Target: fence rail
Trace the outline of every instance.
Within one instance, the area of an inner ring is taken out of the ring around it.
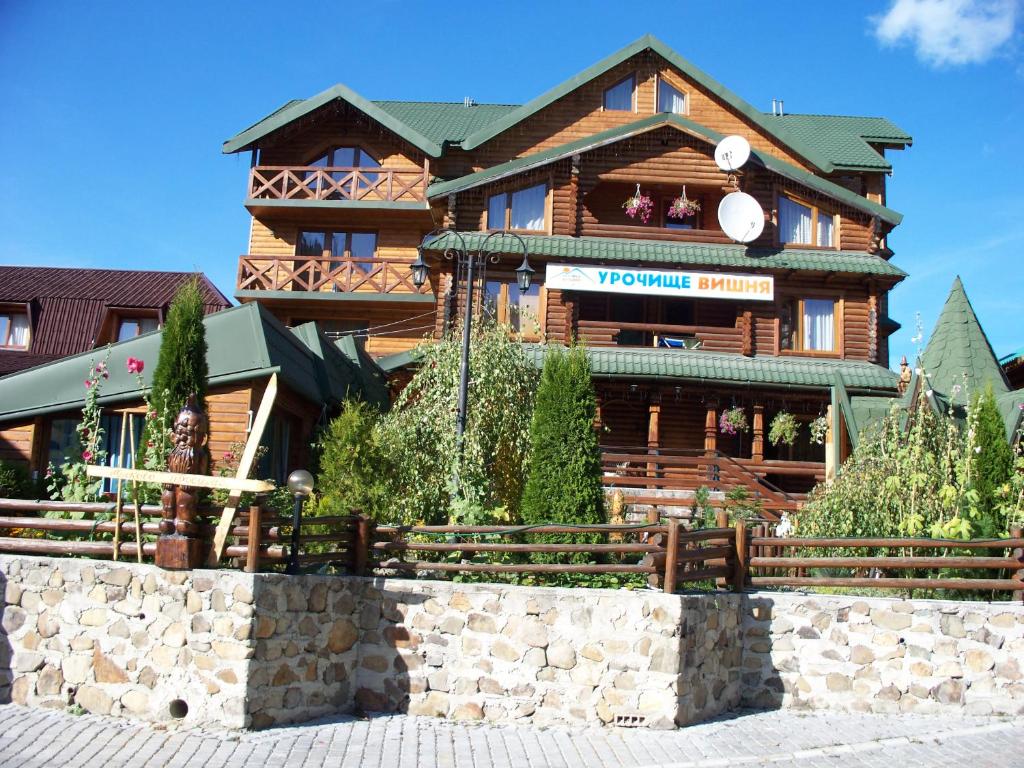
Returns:
[[[692,529],[678,519],[644,524],[497,526],[378,526],[361,514],[301,518],[296,530],[293,517],[272,513],[257,505],[239,512],[225,551],[226,565],[251,571],[312,569],[330,565],[353,574],[454,573],[517,574],[619,574],[645,576],[648,585],[672,593],[683,589],[816,588],[922,589],[1012,593],[1012,599],[1024,601],[1024,532],[1015,526],[1007,539],[957,540],[886,537],[775,537],[767,524],[729,523],[727,513],[718,511],[714,527]],[[152,505],[140,506],[137,528],[133,509],[125,508],[120,526],[110,517],[115,505],[103,503],[72,503],[0,499],[0,552],[11,553],[143,560],[155,556],[160,508]],[[200,534],[211,539],[219,508],[200,509]],[[45,517],[52,512],[75,513],[75,517]],[[538,536],[558,536],[561,540],[530,540]]]

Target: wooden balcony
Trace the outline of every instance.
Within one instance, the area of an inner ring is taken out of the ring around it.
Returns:
[[[662,325],[609,321],[581,320],[577,324],[577,334],[589,346],[598,347],[609,346],[656,347],[698,349],[705,351],[750,354],[745,347],[743,329],[730,326]]]
[[[416,296],[432,298],[432,288],[429,282],[419,289],[413,284],[409,260],[374,258],[333,258],[290,256],[286,257],[251,255],[242,255],[239,260],[237,291],[278,291],[380,295],[389,294],[398,299]]]
[[[426,188],[429,182],[429,169],[404,169],[360,167],[262,166],[254,166],[250,173],[249,196],[250,200],[273,201],[332,201],[340,204],[353,203],[369,206],[394,203],[411,204],[423,208],[426,204]]]

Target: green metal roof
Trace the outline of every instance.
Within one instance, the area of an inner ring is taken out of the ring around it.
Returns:
[[[461,102],[418,102],[396,101],[374,101],[373,103],[398,120],[440,145],[460,142],[469,135],[493,123],[518,107],[520,105],[492,104],[474,104],[467,106]]]
[[[341,100],[351,105],[429,155],[439,157],[442,152],[441,146],[423,135],[374,103],[366,99],[342,84],[337,84],[308,99],[289,103],[247,129],[224,142],[223,153],[233,153],[251,148],[259,139],[305,115],[335,100]]]
[[[809,114],[787,114],[783,115],[768,115],[769,119],[784,126],[787,131],[806,145],[813,146],[837,169],[848,170],[872,170],[891,171],[891,164],[869,144],[911,145],[912,137],[887,119],[878,117],[841,116]]]
[[[1010,391],[1002,369],[975,314],[959,277],[957,277],[921,358],[921,366],[928,381],[928,388],[947,405],[965,406],[971,394],[991,384],[996,397]]]
[[[491,139],[584,84],[644,50],[653,51],[750,121],[825,173],[843,169],[888,169],[889,165],[864,143],[869,140],[884,143],[910,143],[910,137],[886,119],[839,116],[802,115],[773,116],[760,111],[653,36],[645,36],[523,105],[497,104],[474,104],[470,106],[454,102],[369,101],[340,83],[308,99],[290,101],[269,115],[225,142],[223,150],[227,154],[251,148],[259,139],[335,99],[347,102],[433,157],[441,156],[445,144],[460,144],[463,149],[472,149]]]
[[[828,159],[815,148],[804,142],[743,99],[652,35],[648,34],[623,48],[471,135],[462,144],[463,149],[473,149],[616,66],[643,51],[650,50],[659,55],[707,91],[720,99],[763,130],[778,139],[823,172],[829,173],[834,169]]]
[[[703,266],[757,270],[796,270],[878,275],[902,280],[907,274],[878,255],[859,252],[784,248],[755,248],[734,244],[702,244],[595,237],[575,237],[555,235],[523,235],[529,255],[552,259],[585,260],[596,262],[635,262],[692,266]],[[442,251],[448,247],[460,244],[454,234],[443,233],[426,244],[427,251]],[[489,233],[465,231],[459,232],[469,249],[478,249]],[[510,238],[508,252],[519,253],[518,242]]]
[[[419,357],[415,349],[405,351],[384,356],[377,359],[376,363],[384,372],[389,373],[415,363]]]
[[[999,360],[1000,365],[1004,367],[1012,363],[1020,361],[1024,361],[1024,347],[1021,348],[1002,357]]]
[[[365,401],[376,405],[379,409],[384,410],[388,408],[390,404],[387,378],[384,370],[366,353],[364,348],[358,344],[353,336],[345,335],[334,342],[333,348],[353,366],[360,386],[360,397]]]
[[[762,356],[748,357],[736,354],[647,348],[625,348],[587,347],[593,376],[633,379],[667,379],[765,387],[829,389],[833,384],[836,373],[840,372],[848,388],[864,391],[894,391],[897,375],[885,368],[868,362],[851,360],[828,360],[783,356]],[[527,345],[527,352],[538,366],[542,364],[545,351],[544,345]]]
[[[436,197],[477,186],[554,162],[576,154],[627,139],[633,136],[663,127],[671,126],[716,145],[724,135],[680,115],[662,113],[654,115],[552,148],[485,169],[456,179],[431,184],[427,190],[428,197]],[[757,163],[769,170],[859,210],[895,225],[900,223],[902,215],[895,211],[859,195],[843,187],[766,153],[752,149],[751,156]]]
[[[214,386],[269,376],[276,372],[288,387],[311,402],[333,402],[361,387],[356,374],[337,369],[341,360],[314,349],[319,343],[315,329],[303,327],[292,332],[258,304],[252,303],[217,312],[204,318],[208,348],[209,386]],[[106,348],[96,349],[0,378],[0,422],[50,413],[80,409],[84,403],[84,380],[92,363],[106,359],[110,376],[102,385],[100,404],[107,404],[138,400],[141,396],[136,377],[127,372],[126,363],[130,355],[146,362],[143,378],[144,385],[148,387],[159,356],[162,331],[157,331],[109,346],[109,359]]]

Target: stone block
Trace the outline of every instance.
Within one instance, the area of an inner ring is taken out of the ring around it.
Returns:
[[[354,624],[349,620],[344,618],[335,620],[332,625],[328,636],[327,647],[330,652],[335,654],[342,653],[349,650],[354,646],[359,634]]]
[[[448,694],[438,691],[430,691],[423,699],[415,701],[411,701],[408,706],[408,714],[413,715],[436,717],[446,717],[449,709],[449,699]]]
[[[110,713],[113,702],[112,698],[102,690],[94,686],[84,685],[79,687],[75,695],[75,703],[90,712],[95,714],[106,715]]]
[[[471,613],[468,617],[467,626],[469,630],[482,633],[494,634],[498,631],[493,617],[485,614],[477,613]]]
[[[576,654],[570,643],[563,641],[557,641],[548,647],[546,653],[548,665],[562,669],[572,669],[577,664]]]

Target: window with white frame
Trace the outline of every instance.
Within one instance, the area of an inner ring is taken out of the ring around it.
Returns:
[[[603,109],[610,111],[634,111],[635,76],[632,74],[604,91],[603,98]]]
[[[658,81],[657,100],[657,111],[660,113],[686,114],[686,95],[664,79],[659,77]]]
[[[15,349],[28,349],[30,336],[30,325],[27,313],[4,310],[0,310],[0,348]]]
[[[499,193],[488,198],[487,221],[487,229],[494,230],[510,229],[514,230],[541,231],[545,230],[545,214],[547,190],[546,184],[538,184],[521,190]]]
[[[801,202],[781,194],[778,201],[778,223],[779,243],[788,244],[829,247],[834,247],[834,220],[832,215],[813,204]]]

